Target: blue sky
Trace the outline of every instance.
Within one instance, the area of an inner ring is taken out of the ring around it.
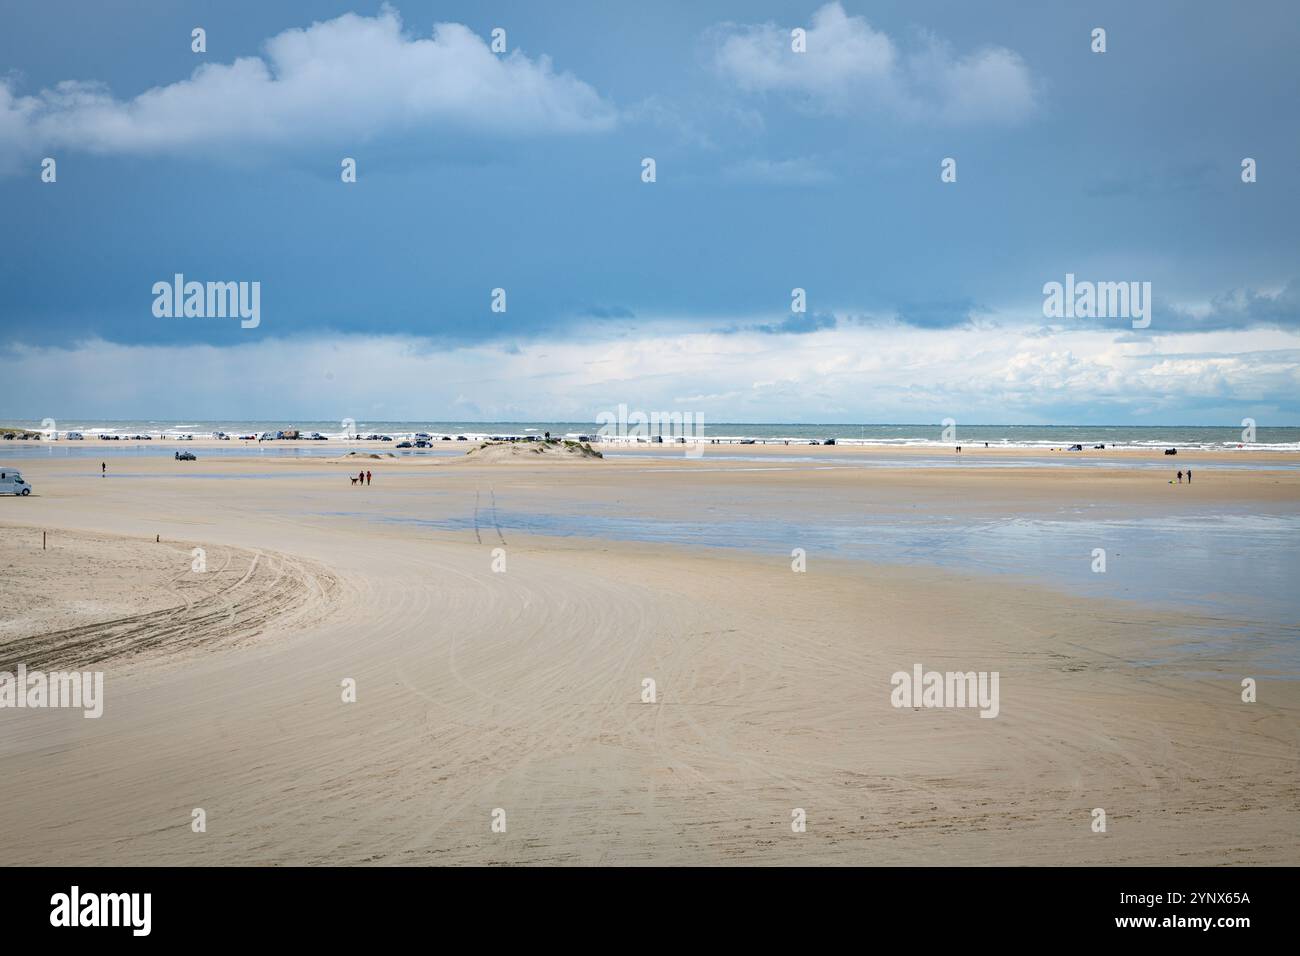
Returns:
[[[713,421],[964,421],[1300,424],[1300,125],[1300,18],[1289,3],[517,3],[132,3],[126,10],[57,1],[8,7],[0,40],[0,321],[1,417],[563,418],[584,421],[615,405],[700,412]],[[1151,281],[1152,326],[1138,331],[1123,319],[1044,320],[1042,285],[1069,274],[1096,281]],[[195,280],[261,282],[261,323],[154,316],[151,286],[178,273]],[[806,54],[788,49],[793,27],[809,31]],[[341,158],[357,159],[357,183],[340,182]],[[957,182],[939,182],[944,157],[957,159]],[[807,313],[791,313],[792,288],[807,290]],[[1242,158],[1257,160],[1258,182],[1241,182]],[[192,28],[207,30],[207,53],[191,52]],[[41,182],[42,158],[57,160],[57,183]],[[506,30],[506,54],[486,46],[495,27]],[[1093,27],[1107,30],[1105,54],[1090,50]],[[490,310],[492,289],[506,289],[507,312]],[[642,158],[655,158],[657,181],[641,182]]]

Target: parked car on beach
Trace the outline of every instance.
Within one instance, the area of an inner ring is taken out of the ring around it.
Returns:
[[[192,453],[188,451],[179,451],[175,453],[175,460],[182,461],[192,461],[196,460],[196,456]]]
[[[24,480],[19,472],[13,469],[0,466],[0,494],[9,494],[21,496],[28,496],[31,491],[31,485]]]

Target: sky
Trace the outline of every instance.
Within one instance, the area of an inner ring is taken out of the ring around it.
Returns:
[[[1032,423],[1300,425],[1300,18],[1291,0],[1248,2],[763,2],[277,2],[144,0],[119,6],[48,0],[0,9],[0,419],[590,420],[612,408],[693,412],[711,421]],[[1045,317],[1044,285],[1076,281],[1150,283],[1149,326],[1121,316]],[[154,285],[185,281],[260,283],[257,326],[230,317],[156,314]],[[356,182],[344,182],[343,159],[356,161]],[[1254,159],[1255,182],[1243,182],[1243,159]]]

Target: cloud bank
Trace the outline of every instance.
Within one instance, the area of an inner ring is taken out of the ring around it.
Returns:
[[[921,329],[899,324],[872,327],[817,321],[804,328],[726,333],[647,327],[635,336],[585,334],[576,341],[541,341],[445,348],[412,336],[339,336],[292,340],[260,339],[229,347],[120,345],[98,341],[62,348],[17,347],[0,353],[0,377],[22,401],[6,413],[31,419],[191,417],[392,420],[440,419],[589,421],[623,401],[634,407],[698,412],[709,421],[938,421],[947,415],[967,422],[1235,423],[1248,416],[1276,425],[1300,423],[1300,331],[1276,329],[1134,336],[1084,327],[1045,337],[1003,328]]]

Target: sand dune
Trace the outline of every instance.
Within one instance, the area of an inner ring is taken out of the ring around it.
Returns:
[[[588,444],[571,441],[552,440],[532,442],[488,442],[476,445],[468,450],[463,458],[455,458],[450,461],[472,461],[476,464],[571,461],[601,461],[604,455]]]

